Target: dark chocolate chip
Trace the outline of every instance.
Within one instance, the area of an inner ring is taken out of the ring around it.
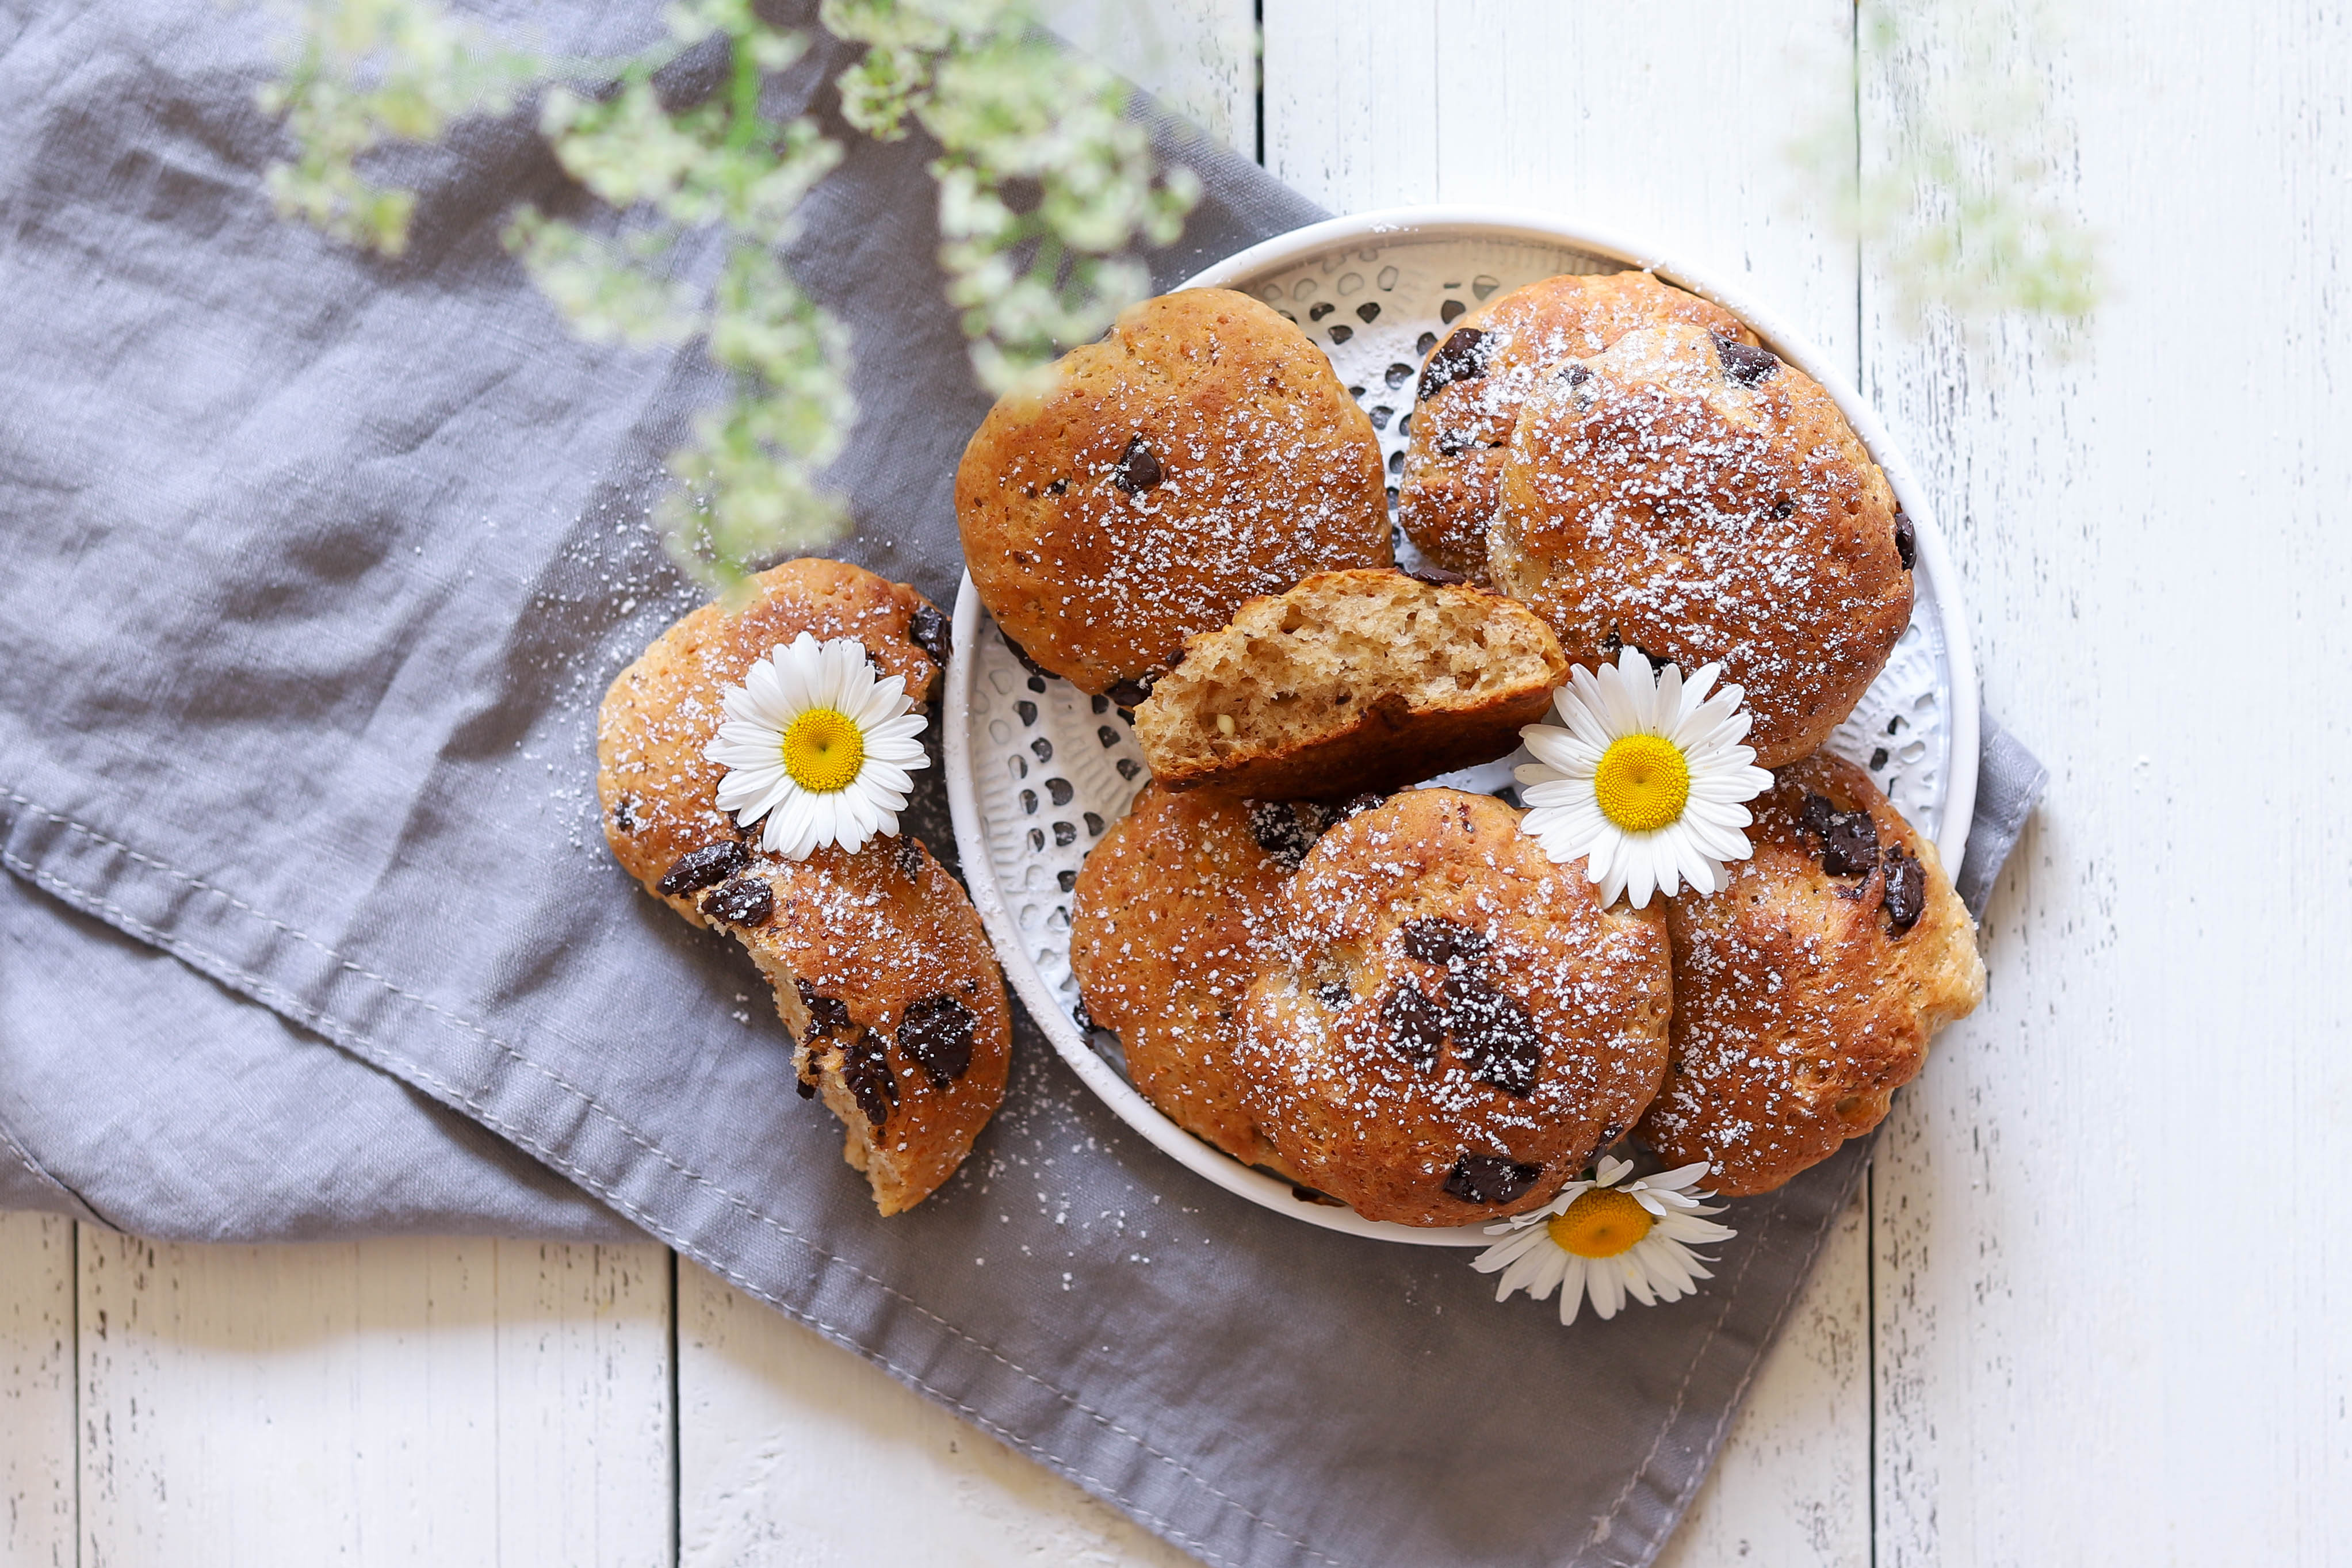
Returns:
[[[935,1088],[943,1089],[970,1070],[977,1016],[971,1007],[953,994],[941,993],[919,1000],[906,1009],[895,1035],[900,1049],[920,1068]]]
[[[1794,498],[1784,493],[1776,499],[1771,508],[1772,515],[1777,519],[1786,519],[1792,515],[1797,508]]]
[[[932,605],[926,604],[918,606],[909,618],[908,637],[936,664],[944,668],[951,652],[951,624],[947,616]]]
[[[1027,837],[1030,848],[1034,852],[1042,850],[1045,844],[1045,837],[1042,829],[1034,827],[1028,830]]]
[[[1057,497],[1066,493],[1069,487],[1069,480],[1066,476],[1053,480],[1046,487],[1047,493]]]
[[[1432,563],[1424,563],[1420,566],[1402,570],[1405,575],[1423,584],[1439,586],[1462,584],[1467,581],[1465,575]]]
[[[1868,765],[1873,772],[1883,770],[1886,766],[1890,754],[1885,747],[1874,748]]]
[[[839,1071],[858,1109],[877,1131],[887,1124],[889,1110],[898,1098],[898,1089],[879,1039],[870,1035],[863,1035],[844,1050]]]
[[[1518,1002],[1497,988],[1480,972],[1450,973],[1447,983],[1448,1019],[1455,1047],[1475,1077],[1518,1099],[1531,1096],[1542,1062],[1542,1037],[1533,1018]]]
[[[1139,435],[1131,438],[1114,468],[1112,476],[1113,481],[1119,489],[1130,495],[1141,494],[1158,486],[1164,477],[1160,461]]]
[[[1073,797],[1073,787],[1067,779],[1057,777],[1046,780],[1047,792],[1053,805],[1058,807],[1067,805]]]
[[[1138,761],[1132,758],[1120,758],[1117,763],[1117,767],[1123,780],[1131,782],[1140,773],[1141,766]]]
[[[1409,957],[1425,963],[1450,966],[1456,958],[1467,963],[1483,961],[1490,946],[1485,935],[1458,922],[1437,916],[1424,916],[1407,921],[1400,930],[1403,950]]]
[[[1097,739],[1104,749],[1114,747],[1119,742],[1120,737],[1119,732],[1109,725],[1097,726]]]
[[[1383,805],[1388,797],[1382,793],[1366,791],[1350,797],[1337,808],[1334,820],[1344,820]]]
[[[1067,847],[1075,843],[1076,833],[1076,825],[1066,821],[1056,821],[1052,824],[1053,839],[1056,847]]]
[[[1286,869],[1297,870],[1322,831],[1321,812],[1313,806],[1299,806],[1289,803],[1259,801],[1247,804],[1247,821],[1254,837],[1266,853]]]
[[[1905,721],[1902,716],[1898,714],[1891,718],[1885,731],[1890,736],[1897,733]]]
[[[795,1075],[795,1089],[799,1097],[805,1100],[814,1098],[817,1092],[817,1086],[807,1078]]]
[[[1076,875],[1075,870],[1066,868],[1056,873],[1056,882],[1060,890],[1066,893],[1074,890]]]
[[[1329,1206],[1345,1206],[1340,1201],[1305,1185],[1294,1183],[1291,1187],[1292,1194],[1297,1201]]]
[[[1898,509],[1894,515],[1895,542],[1901,564],[1906,571],[1912,571],[1916,565],[1916,531],[1906,513]]]
[[[1388,471],[1392,476],[1401,474],[1404,459],[1404,452],[1400,450],[1391,454],[1388,462]]]
[[[1927,900],[1927,880],[1923,863],[1899,845],[1889,846],[1885,858],[1885,877],[1882,903],[1893,934],[1899,937],[1907,933],[1923,915]]]
[[[637,802],[634,796],[624,795],[615,805],[614,815],[616,826],[624,833],[635,833],[639,824],[637,814]]]
[[[1343,344],[1352,338],[1352,329],[1343,324],[1336,324],[1328,329],[1329,339],[1335,344]]]
[[[1580,385],[1591,379],[1592,374],[1586,366],[1580,363],[1571,362],[1561,368],[1556,374],[1556,379],[1570,387]]]
[[[1435,333],[1424,331],[1417,338],[1415,352],[1425,357],[1435,345],[1437,339]],[[1391,379],[1391,385],[1397,384],[1402,378]],[[1391,372],[1399,367],[1391,366]],[[1408,368],[1407,374],[1411,374]]]
[[[1024,699],[1016,700],[1015,707],[1016,712],[1024,726],[1034,725],[1039,713],[1038,706],[1034,701]]]
[[[1045,689],[1044,682],[1051,674],[1036,662],[1020,644],[999,627],[999,634],[1008,649],[1013,654],[1017,661],[1033,676],[1033,689],[1041,691]]]
[[[1130,710],[1148,700],[1157,678],[1156,674],[1148,672],[1144,676],[1123,679],[1109,685],[1106,693],[1117,706]]]
[[[1512,1202],[1530,1190],[1542,1173],[1542,1165],[1518,1163],[1503,1156],[1465,1154],[1458,1159],[1443,1185],[1445,1193],[1471,1205],[1498,1205]]]
[[[1352,1003],[1353,995],[1349,987],[1343,982],[1324,982],[1317,987],[1317,995],[1325,1005],[1334,1009],[1344,1008]]]
[[[1335,303],[1324,301],[1316,304],[1309,309],[1308,315],[1310,321],[1319,322],[1336,309]]]
[[[1351,399],[1360,401],[1366,394],[1367,390],[1364,386],[1350,386],[1347,390]]]
[[[1384,374],[1385,385],[1392,391],[1412,379],[1414,373],[1412,365],[1398,361],[1389,365]],[[1433,334],[1424,333],[1419,352],[1425,355],[1435,342]]]
[[[1755,387],[1770,376],[1780,368],[1780,361],[1770,351],[1717,334],[1715,340],[1718,357],[1727,378],[1742,385]]]
[[[1097,694],[1091,697],[1089,700],[1092,712],[1098,716],[1108,712],[1110,706],[1109,700],[1104,695]]]
[[[1867,811],[1840,811],[1823,795],[1808,794],[1800,820],[1804,830],[1820,842],[1820,859],[1824,872],[1832,876],[1867,876],[1877,865],[1878,848],[1875,823]]]
[[[1050,677],[1042,673],[1030,675],[1025,683],[1030,690],[1041,694],[1046,689],[1046,684]]]
[[[1369,411],[1369,418],[1375,430],[1385,430],[1394,415],[1394,409],[1388,405],[1376,405]]]
[[[1034,790],[1024,789],[1020,792],[1021,804],[1024,814],[1034,815],[1038,808],[1038,801]]]
[[[746,875],[725,881],[701,900],[700,908],[706,916],[728,924],[751,927],[763,926],[774,915],[773,891],[762,879]]]
[[[1052,742],[1042,736],[1034,739],[1030,744],[1030,750],[1041,763],[1051,762],[1053,755]]]
[[[1443,431],[1436,437],[1434,444],[1440,457],[1452,458],[1467,449],[1475,444],[1473,437],[1466,433],[1456,431]]]
[[[1379,1012],[1380,1024],[1394,1047],[1412,1060],[1419,1071],[1426,1073],[1434,1068],[1447,1027],[1444,1011],[1414,984],[1400,983],[1383,998]]]
[[[1106,825],[1102,817],[1095,812],[1088,811],[1082,814],[1089,837],[1099,837],[1104,830]]]
[[[910,837],[899,840],[897,851],[897,864],[901,876],[910,883],[919,883],[924,865],[924,852],[919,843]]]
[[[1417,396],[1425,400],[1445,385],[1485,376],[1489,353],[1488,334],[1477,328],[1462,328],[1449,336],[1427,363],[1421,378]]]
[[[1375,321],[1381,313],[1381,306],[1376,302],[1367,301],[1357,308],[1356,313],[1361,321],[1368,324]]]
[[[1467,307],[1461,301],[1448,299],[1441,306],[1440,314],[1442,322],[1450,323],[1465,312]]]
[[[1072,1020],[1082,1037],[1090,1035],[1096,1026],[1086,1003],[1082,999],[1073,1005],[1070,1010]]]
[[[807,1036],[810,1040],[847,1028],[851,1021],[845,1004],[841,999],[819,994],[805,980],[795,978],[794,983],[799,1000],[810,1017]]]
[[[748,862],[749,858],[740,843],[730,839],[706,845],[679,857],[656,886],[664,897],[677,897],[714,885],[739,872]]]

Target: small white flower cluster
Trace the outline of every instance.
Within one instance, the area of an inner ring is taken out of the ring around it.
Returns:
[[[390,142],[432,142],[467,116],[509,113],[527,93],[541,89],[540,127],[564,169],[614,209],[610,220],[586,226],[523,208],[505,236],[541,289],[588,338],[645,345],[702,340],[730,387],[669,465],[684,486],[663,508],[673,553],[714,584],[733,580],[760,559],[836,537],[845,513],[815,477],[839,453],[857,411],[848,388],[848,334],[801,291],[779,258],[803,199],[844,155],[808,115],[780,123],[762,113],[766,79],[806,54],[808,37],[762,23],[749,0],[684,0],[667,9],[669,37],[622,63],[572,60],[511,47],[433,0],[306,0],[293,59],[262,102],[285,119],[299,155],[268,175],[279,208],[344,241],[395,254],[404,247],[415,195],[372,181],[357,165]],[[824,0],[822,25],[866,52],[837,81],[848,123],[880,141],[904,137],[910,119],[937,140],[942,261],[982,383],[1001,393],[1068,345],[1097,335],[1150,285],[1129,247],[1172,241],[1199,191],[1188,170],[1160,168],[1146,128],[1127,117],[1129,89],[1107,70],[1060,50],[1041,32],[1035,0]],[[725,40],[730,64],[717,91],[685,107],[667,107],[653,83],[659,68],[714,37]],[[680,254],[715,238],[725,253],[715,283],[702,289],[678,280]]]

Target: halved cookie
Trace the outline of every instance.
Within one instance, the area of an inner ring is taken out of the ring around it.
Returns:
[[[913,837],[875,837],[855,853],[827,847],[797,862],[758,850],[758,831],[740,829],[714,803],[724,770],[703,754],[721,719],[721,694],[761,658],[802,634],[860,641],[881,673],[899,677],[918,701],[931,696],[948,652],[946,619],[914,590],[851,565],[813,559],[784,563],[752,578],[741,603],[704,605],[669,628],[614,679],[599,712],[598,787],[608,843],[621,866],[690,923],[728,931],[746,949],[773,987],[778,1012],[793,1037],[800,1093],[822,1096],[845,1127],[845,1159],[866,1174],[880,1212],[894,1215],[919,1202],[955,1171],[1003,1098],[1010,1056],[1010,1013],[1001,975],[976,912],[963,891]]]
[[[1226,626],[1191,637],[1177,668],[1160,678],[1136,713],[1136,733],[1157,782],[1174,791],[1204,785],[1259,799],[1331,799],[1391,788],[1493,759],[1512,750],[1521,726],[1538,720],[1570,668],[1556,637],[1539,616],[1510,599],[1465,585],[1420,581],[1392,570],[1357,570],[1318,573],[1284,594],[1250,600]]]

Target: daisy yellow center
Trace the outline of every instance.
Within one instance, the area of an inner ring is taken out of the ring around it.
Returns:
[[[1598,805],[1610,821],[1625,832],[1654,832],[1679,819],[1690,795],[1690,765],[1678,747],[1662,736],[1632,733],[1612,741],[1595,769],[1594,786]]]
[[[1564,1250],[1584,1258],[1605,1258],[1621,1255],[1644,1239],[1654,1223],[1654,1217],[1635,1198],[1622,1191],[1595,1188],[1578,1196],[1566,1211],[1546,1222],[1551,1239]]]
[[[814,793],[825,794],[841,791],[856,779],[866,758],[863,732],[847,715],[830,708],[811,708],[795,718],[784,732],[781,747],[787,773],[802,787]]]

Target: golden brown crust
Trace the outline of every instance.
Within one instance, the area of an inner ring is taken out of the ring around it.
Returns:
[[[1424,1226],[1457,1225],[1524,1211],[1547,1201],[1641,1115],[1664,1068],[1672,976],[1662,910],[1603,910],[1580,862],[1559,867],[1517,826],[1519,813],[1490,797],[1442,789],[1410,791],[1331,827],[1286,889],[1285,948],[1248,992],[1236,1058],[1244,1104],[1300,1178],[1373,1218]]]
[[[1710,898],[1685,891],[1668,907],[1675,952],[1673,1067],[1636,1134],[1672,1164],[1705,1160],[1713,1167],[1707,1185],[1728,1195],[1772,1190],[1880,1122],[1894,1090],[1917,1074],[1936,1029],[1970,1012],[1981,998],[1985,978],[1971,924],[1930,844],[1915,833],[1861,769],[1824,753],[1778,770],[1774,787],[1752,805],[1751,858],[1732,866],[1729,889]],[[1863,815],[1875,841],[1866,875],[1858,871]],[[1847,819],[1807,818],[1808,796],[1819,796]],[[1912,906],[1916,921],[1899,935],[1895,929]],[[1913,880],[1916,905],[1906,906],[1904,880]]]
[[[1627,332],[1671,320],[1752,342],[1755,338],[1730,312],[1639,270],[1605,275],[1553,277],[1502,294],[1460,319],[1426,359],[1397,499],[1399,519],[1412,542],[1433,562],[1480,583],[1487,580],[1486,534],[1499,507],[1501,473],[1519,410],[1544,372],[1568,359],[1601,354]],[[1449,377],[1449,370],[1478,372]]]
[[[1372,569],[1316,574],[1282,595],[1252,599],[1227,626],[1190,639],[1181,667],[1160,679],[1136,713],[1135,732],[1156,781],[1173,790],[1202,786],[1261,799],[1342,799],[1367,791],[1385,791],[1501,756],[1517,745],[1519,728],[1540,718],[1570,668],[1548,626],[1522,605],[1473,587],[1423,583],[1394,571]]]
[[[1131,1081],[1181,1127],[1245,1163],[1280,1168],[1280,1160],[1240,1100],[1231,1065],[1238,1007],[1254,975],[1269,953],[1284,887],[1292,869],[1262,844],[1251,826],[1249,804],[1215,794],[1172,794],[1155,784],[1141,792],[1130,811],[1090,852],[1078,876],[1072,917],[1071,963],[1092,1022],[1118,1035]],[[1269,805],[1260,809],[1289,817],[1287,806]]]
[[[1893,491],[1826,392],[1801,372],[1755,350],[1738,375],[1706,330],[1678,325],[1633,331],[1605,353],[1563,365],[1523,407],[1503,479],[1501,512],[1488,541],[1496,583],[1547,618],[1572,662],[1596,666],[1627,643],[1690,670],[1715,662],[1744,690],[1755,723],[1747,740],[1766,767],[1810,755],[1860,700],[1909,622],[1913,584],[1897,548]]]
[[[968,446],[956,476],[956,511],[972,581],[1001,629],[1039,664],[1094,695],[1156,669],[1193,634],[1223,625],[1250,595],[1281,591],[1318,568],[1388,564],[1391,559],[1381,459],[1369,419],[1337,380],[1325,356],[1296,326],[1262,303],[1232,290],[1192,289],[1148,300],[1127,312],[1106,340],[1065,355],[1045,391],[1000,399]]]
[[[917,618],[936,640],[939,615],[917,592],[851,565],[803,559],[751,578],[741,602],[703,606],[671,627],[614,679],[598,715],[599,794],[608,844],[624,868],[688,921],[732,934],[772,983],[779,1013],[794,1039],[803,1093],[820,1093],[845,1125],[845,1159],[866,1173],[881,1213],[895,1214],[922,1200],[953,1172],[1003,1099],[1010,1055],[1010,1011],[992,954],[970,900],[914,837],[876,837],[854,854],[828,846],[800,863],[765,853],[713,804],[723,769],[701,756],[720,719],[720,694],[761,658],[801,634],[859,639],[885,675],[898,675],[918,700],[932,692],[940,666],[908,634]],[[663,881],[697,850],[719,869],[662,892]],[[731,901],[747,914],[732,921],[717,912]]]

